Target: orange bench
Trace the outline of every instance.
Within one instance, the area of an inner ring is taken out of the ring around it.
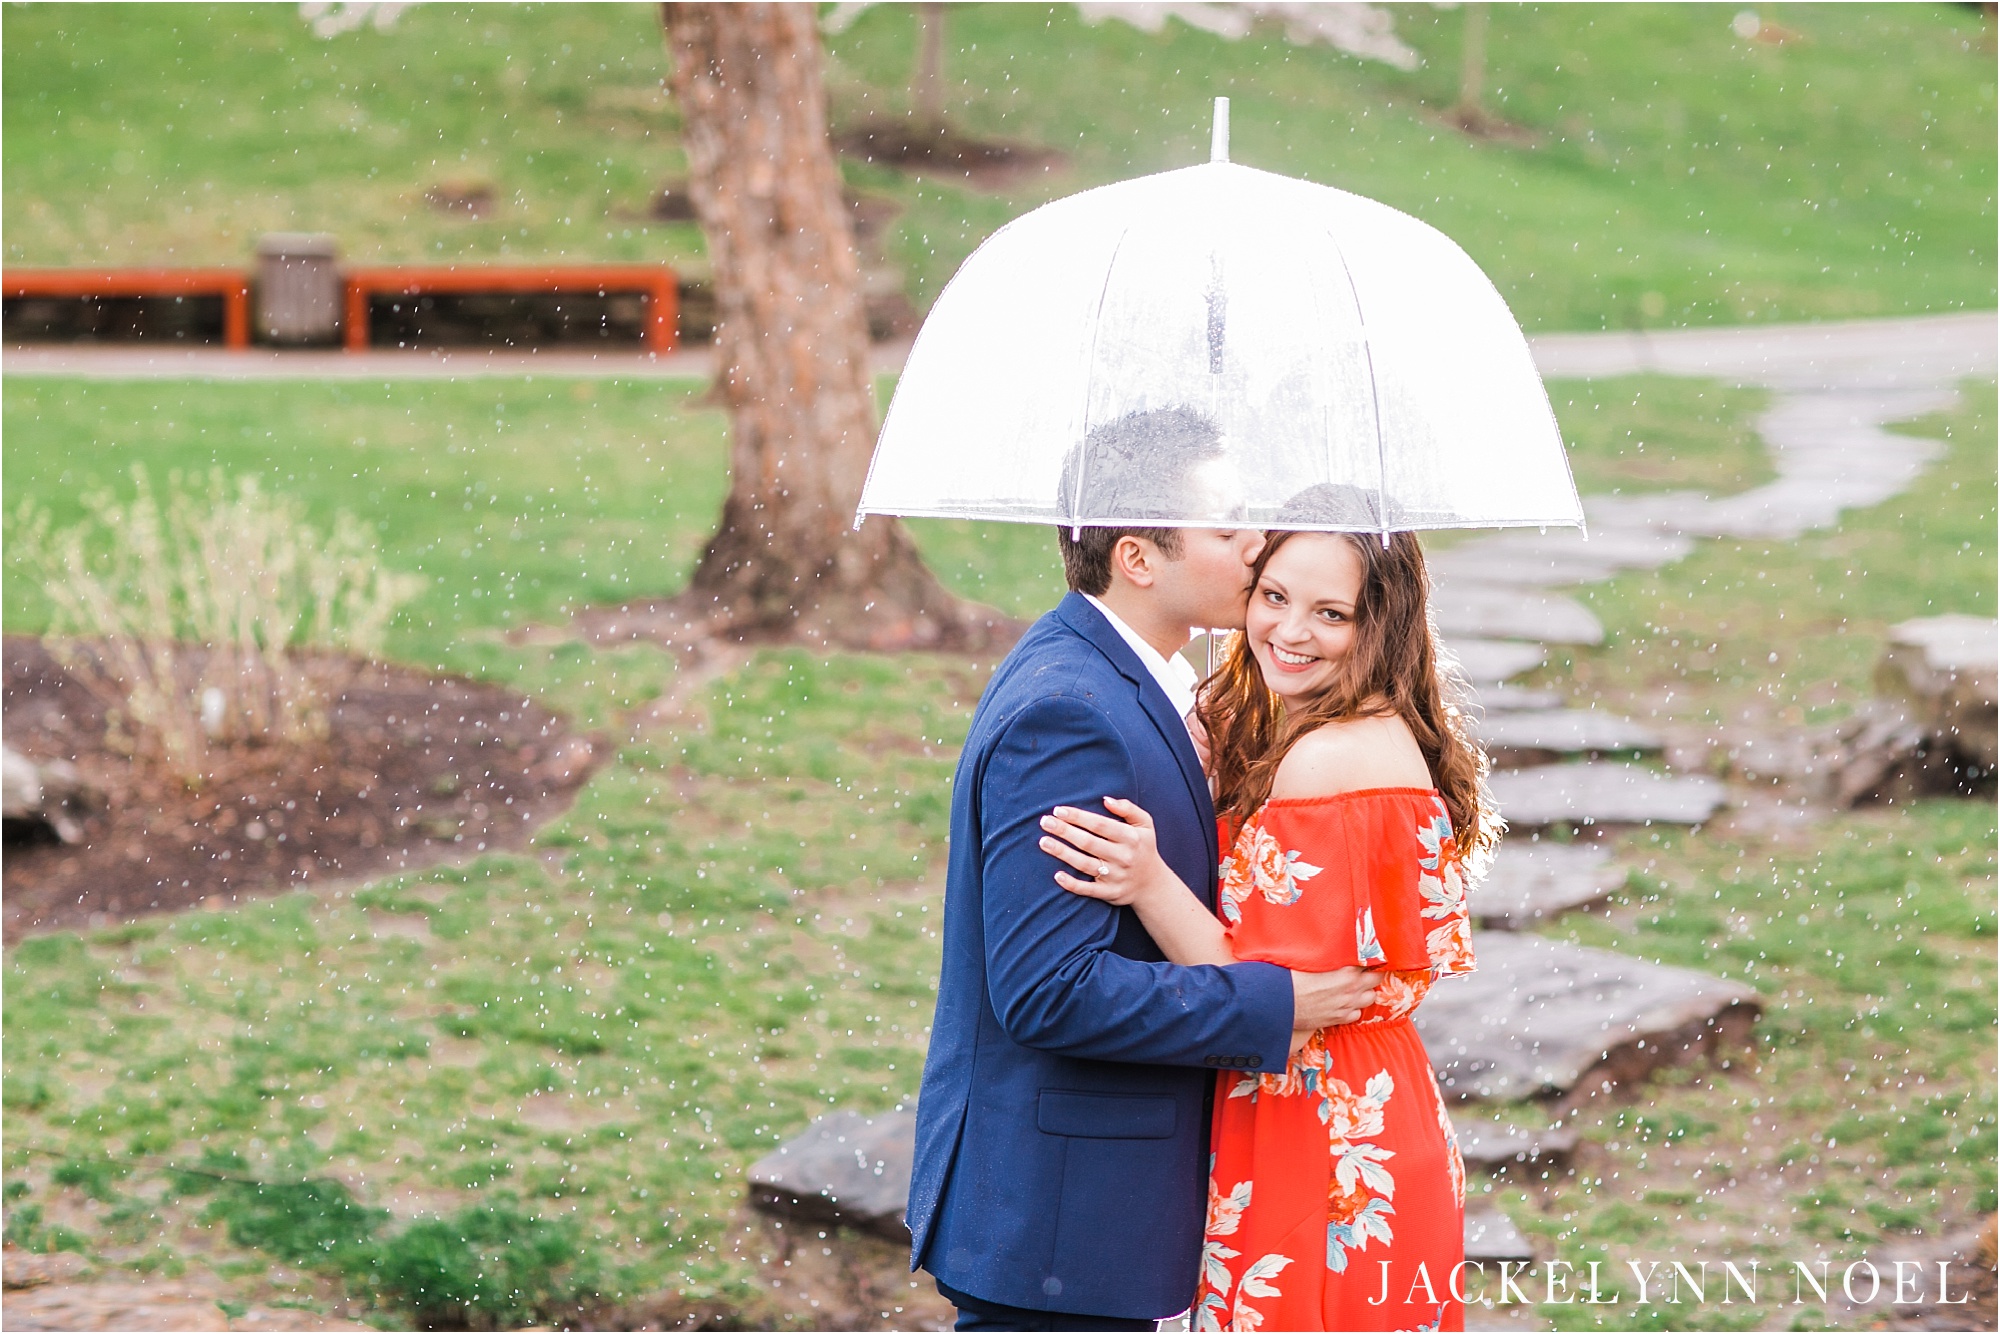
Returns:
[[[246,349],[250,346],[249,281],[242,271],[222,268],[24,269],[8,268],[0,278],[0,289],[7,298],[52,298],[218,296],[223,300],[225,344],[232,350]]]
[[[342,274],[345,291],[345,345],[348,351],[366,351],[369,345],[368,301],[372,295],[409,296],[444,293],[592,293],[637,292],[647,299],[645,345],[653,353],[673,352],[678,343],[678,279],[673,270],[663,265],[645,264],[575,266],[392,266],[348,268]]]

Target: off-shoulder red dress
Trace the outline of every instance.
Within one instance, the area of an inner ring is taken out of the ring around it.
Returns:
[[[1317,1032],[1280,1075],[1224,1074],[1217,1085],[1205,1244],[1192,1324],[1196,1330],[1460,1330],[1465,1314],[1450,1287],[1463,1254],[1464,1168],[1432,1069],[1410,1017],[1435,979],[1472,970],[1469,921],[1450,818],[1432,789],[1382,787],[1319,799],[1270,801],[1245,822],[1221,868],[1220,905],[1234,955],[1310,972],[1360,964],[1387,973],[1375,1002],[1356,1023]]]

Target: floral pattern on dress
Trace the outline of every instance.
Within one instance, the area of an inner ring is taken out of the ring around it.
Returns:
[[[1298,902],[1302,894],[1301,885],[1319,874],[1323,868],[1301,860],[1299,852],[1286,850],[1277,839],[1259,825],[1254,824],[1247,828],[1219,869],[1220,903],[1223,920],[1233,924],[1241,922],[1241,907],[1253,892],[1274,905],[1285,906]]]
[[[1356,951],[1358,964],[1363,967],[1386,963],[1387,957],[1378,939],[1374,923],[1372,908],[1365,908],[1356,924]]]
[[[1428,1058],[1408,1020],[1436,980],[1473,968],[1465,879],[1447,810],[1435,791],[1380,789],[1304,801],[1268,803],[1241,826],[1221,867],[1219,907],[1237,956],[1313,972],[1359,963],[1379,978],[1375,998],[1357,1022],[1314,1032],[1279,1072],[1230,1072],[1219,1079],[1209,1178],[1209,1215],[1192,1323],[1196,1330],[1463,1328],[1463,1305],[1415,1281],[1404,1299],[1375,1302],[1378,1260],[1399,1275],[1448,1272],[1463,1255],[1464,1164]],[[1256,1175],[1276,1162],[1296,1163],[1296,1169]]]
[[[1469,914],[1456,839],[1441,801],[1437,810],[1428,820],[1420,821],[1416,833],[1426,855],[1419,858],[1418,889],[1425,902],[1421,916],[1441,923],[1427,933],[1426,941],[1434,978],[1464,974],[1473,970]]]
[[[1385,1164],[1395,1153],[1373,1141],[1384,1133],[1386,1107],[1394,1092],[1394,1080],[1385,1070],[1370,1077],[1358,1096],[1344,1080],[1328,1075],[1319,1110],[1320,1119],[1327,1127],[1333,1164],[1327,1233],[1327,1266],[1336,1274],[1347,1270],[1348,1252],[1364,1250],[1370,1239],[1391,1243],[1395,1179]]]
[[[1240,1283],[1233,1279],[1226,1262],[1240,1254],[1217,1239],[1235,1234],[1251,1199],[1252,1182],[1238,1182],[1226,1195],[1217,1188],[1213,1175],[1214,1158],[1211,1154],[1208,1211],[1201,1277],[1203,1291],[1193,1313],[1193,1329],[1222,1331],[1225,1312],[1228,1330],[1259,1330],[1265,1315],[1246,1303],[1246,1299],[1283,1296],[1270,1280],[1292,1262],[1292,1257],[1269,1252],[1247,1268]],[[1229,1294],[1232,1286],[1236,1289],[1233,1302]]]

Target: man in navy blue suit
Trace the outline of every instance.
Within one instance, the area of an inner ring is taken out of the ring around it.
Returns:
[[[913,1257],[959,1310],[958,1329],[1145,1329],[1190,1305],[1203,1233],[1211,1087],[1217,1070],[1284,1069],[1295,1033],[1357,1018],[1373,987],[1360,969],[1308,976],[1261,963],[1195,967],[1169,965],[1132,912],[1064,891],[1053,879],[1060,863],[1040,850],[1040,818],[1059,804],[1101,810],[1104,796],[1127,797],[1154,815],[1159,852],[1213,906],[1219,853],[1212,802],[1190,727],[1195,675],[1178,653],[1196,627],[1240,625],[1260,533],[1250,528],[1062,528],[1059,533],[1070,595],[1032,627],[997,670],[976,711],[955,779],[939,996],[918,1106],[916,1150],[908,1211]],[[1124,417],[1088,440],[1093,487],[1119,491],[1118,513],[1183,518],[1222,457],[1215,429],[1185,410]]]

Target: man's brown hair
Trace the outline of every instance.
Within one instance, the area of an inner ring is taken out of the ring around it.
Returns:
[[[1220,433],[1209,419],[1182,407],[1130,413],[1095,428],[1066,457],[1060,483],[1060,508],[1067,516],[1080,517],[1077,507],[1102,517],[1114,515],[1135,521],[1132,526],[1061,524],[1057,533],[1068,587],[1084,594],[1101,595],[1111,587],[1111,553],[1120,539],[1129,535],[1151,541],[1169,561],[1181,559],[1183,541],[1177,528],[1137,526],[1145,520],[1189,519],[1188,478],[1198,466],[1223,454]]]
[[[1151,541],[1169,561],[1181,559],[1182,545],[1180,530],[1173,528],[1121,527],[1082,527],[1074,537],[1072,527],[1058,528],[1058,543],[1068,587],[1077,592],[1100,596],[1108,590],[1111,582],[1111,554],[1118,541],[1126,535]]]

